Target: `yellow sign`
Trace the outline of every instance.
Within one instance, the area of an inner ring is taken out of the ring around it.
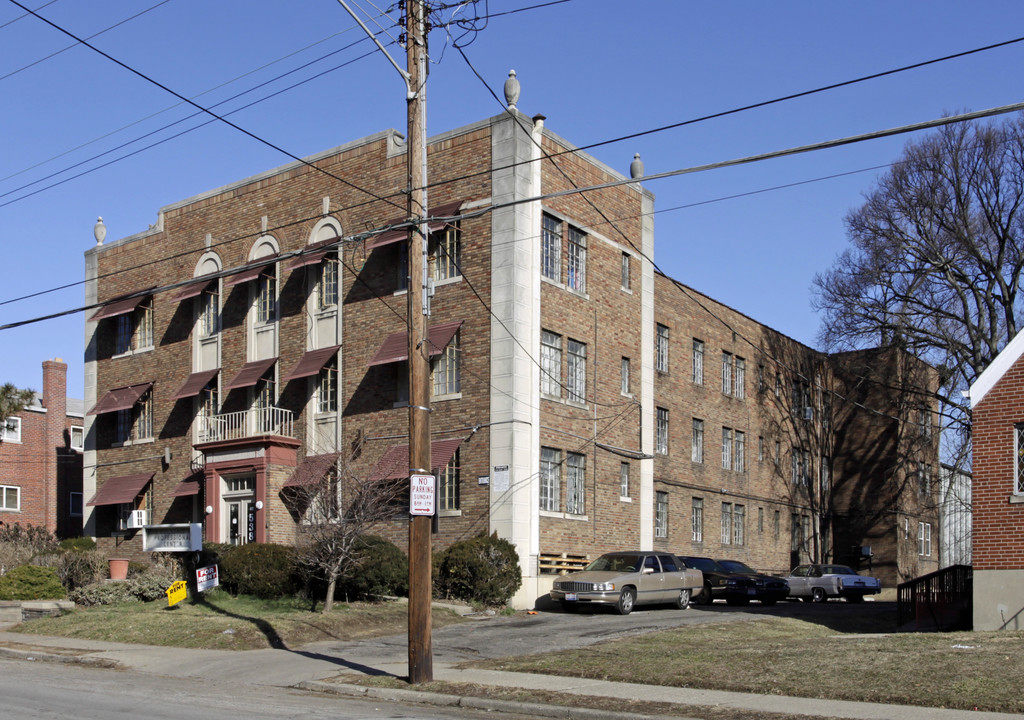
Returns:
[[[168,606],[172,606],[187,598],[187,582],[180,580],[175,582],[165,591],[168,598]]]

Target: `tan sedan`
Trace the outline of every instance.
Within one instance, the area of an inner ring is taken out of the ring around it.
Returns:
[[[688,607],[693,593],[703,588],[703,576],[699,570],[685,568],[673,554],[654,551],[625,551],[605,554],[588,565],[584,570],[567,575],[554,582],[550,597],[561,604],[562,608],[571,613],[583,605],[594,604],[612,605],[622,615],[628,615],[637,604],[671,604],[684,609]]]

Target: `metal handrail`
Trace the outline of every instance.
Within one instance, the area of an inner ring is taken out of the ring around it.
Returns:
[[[209,442],[221,440],[235,440],[262,435],[275,435],[294,438],[294,415],[292,411],[276,407],[267,408],[251,408],[247,410],[210,416],[200,415],[197,419],[199,424],[198,435],[198,442]]]

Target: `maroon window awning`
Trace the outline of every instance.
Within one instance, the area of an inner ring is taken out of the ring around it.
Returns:
[[[380,481],[401,479],[409,477],[409,444],[391,445],[374,467],[369,476],[369,481]],[[431,441],[431,470],[446,467],[462,442],[462,438],[447,439]]]
[[[188,283],[180,288],[178,292],[171,299],[172,302],[179,303],[198,296],[203,293],[214,279],[205,275]]]
[[[265,359],[246,363],[228,384],[223,387],[225,391],[239,388],[250,387],[256,384],[268,369],[269,370],[277,360],[275,356],[274,358]]]
[[[284,377],[283,382],[287,383],[292,380],[312,376],[318,374],[323,367],[336,355],[340,345],[308,351],[307,351],[293,369]]]
[[[303,254],[293,258],[287,267],[287,271],[295,270],[306,266],[320,263],[329,253],[337,251],[337,247],[331,244],[338,242],[340,238],[336,237],[308,245]]]
[[[320,483],[327,474],[335,465],[337,460],[341,453],[330,453],[320,455],[308,456],[302,461],[288,480],[283,484],[282,488],[315,486]]]
[[[256,279],[269,266],[278,261],[276,256],[266,257],[242,267],[239,271],[226,278],[224,284],[225,288],[244,283]]]
[[[408,359],[408,332],[402,331],[388,336],[368,364],[369,367],[403,361]],[[428,332],[428,339],[431,347],[430,352],[431,357],[442,353],[465,321],[460,320],[431,326]]]
[[[172,396],[172,400],[178,400],[195,396],[219,373],[219,369],[208,370],[190,374],[186,381],[177,392]]]
[[[154,384],[150,382],[109,390],[86,415],[98,415],[131,408]]]
[[[90,321],[97,321],[108,318],[131,313],[143,303],[150,296],[145,294],[137,296],[114,301],[107,304],[102,307],[90,317]]]
[[[371,250],[407,239],[409,235],[409,228],[388,231],[377,236],[368,242],[367,249]],[[444,204],[428,210],[428,217],[442,218],[457,215],[464,203],[464,199],[450,203]],[[428,224],[428,232],[435,232],[445,227],[448,223],[442,220],[430,220]],[[406,221],[401,218],[390,220],[386,225],[397,225]]]
[[[126,503],[133,503],[152,479],[156,473],[145,473],[111,478],[102,485],[87,505],[92,506],[110,505]]]
[[[205,479],[205,474],[202,470],[192,474],[181,481],[178,484],[170,494],[170,497],[191,497],[199,494],[201,488],[201,484]]]

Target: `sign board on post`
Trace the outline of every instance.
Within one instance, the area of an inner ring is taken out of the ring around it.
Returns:
[[[213,588],[219,586],[218,565],[196,568],[196,573],[197,591],[202,592]]]
[[[435,511],[435,477],[431,475],[411,475],[410,480],[410,514],[415,515],[433,515]]]
[[[143,528],[143,550],[147,552],[194,552],[200,550],[202,546],[202,526],[198,523],[185,524],[150,525]]]
[[[180,580],[173,583],[165,592],[168,598],[168,606],[172,606],[186,598],[187,594],[187,582]]]

